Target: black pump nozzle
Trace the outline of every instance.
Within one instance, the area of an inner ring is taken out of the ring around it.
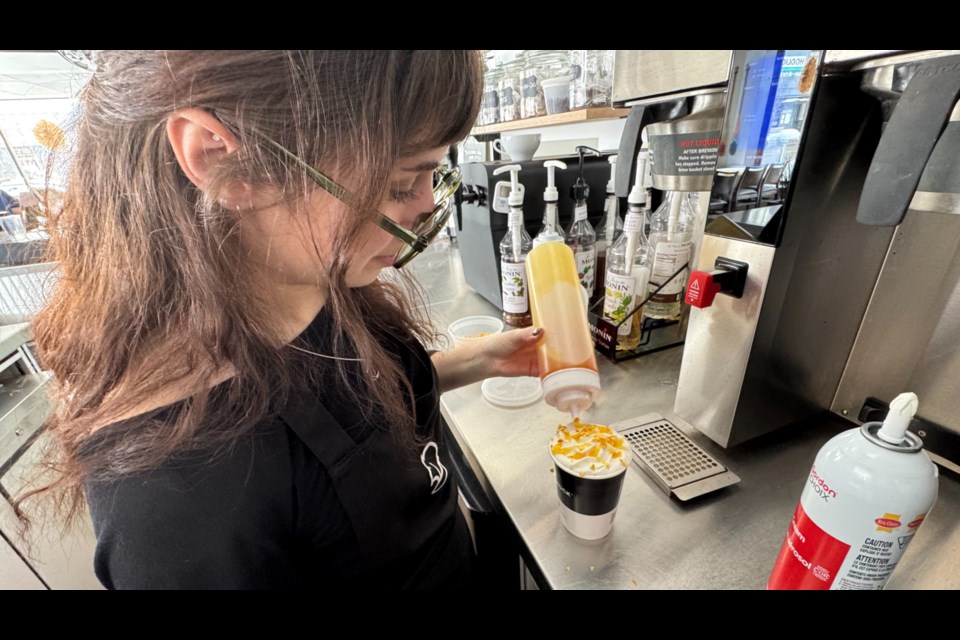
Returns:
[[[589,194],[589,187],[583,178],[583,160],[586,153],[599,157],[602,155],[599,151],[590,147],[581,145],[576,147],[576,151],[579,157],[579,173],[577,179],[570,189],[571,198],[576,201],[588,199]]]

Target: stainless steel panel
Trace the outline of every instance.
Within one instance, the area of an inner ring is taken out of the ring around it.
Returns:
[[[0,359],[3,359],[18,349],[21,345],[29,340],[30,334],[29,323],[17,323],[19,324],[5,325],[0,326]]]
[[[711,86],[713,87],[702,88],[670,94],[666,97],[661,95],[659,96],[643,98],[628,101],[623,104],[624,107],[651,105],[659,104],[665,102],[672,102],[687,98],[695,98],[710,95],[717,93],[725,94],[727,90],[724,86]]]
[[[884,66],[916,62],[954,55],[960,52],[957,50],[923,50],[897,55],[884,55],[880,57],[873,56],[868,60],[855,65],[852,69],[853,71],[868,70],[876,69]],[[876,52],[879,53],[888,53],[886,52]]]
[[[828,65],[845,65],[864,60],[886,56],[899,52],[900,50],[826,50],[824,56],[824,63]]]
[[[0,385],[0,401],[0,467],[18,452],[42,426],[47,416],[48,410],[46,388],[50,375],[45,373],[28,374],[6,385]]]
[[[700,87],[722,84],[727,81],[732,50],[617,50],[615,56],[613,103],[622,103],[633,99],[689,90]]]
[[[664,135],[711,132],[719,134],[723,124],[724,110],[724,91],[712,91],[695,97],[691,106],[691,114],[682,118],[665,122],[659,122],[648,125],[647,130],[648,135]]]
[[[887,402],[902,391],[913,391],[920,397],[920,416],[960,432],[960,395],[957,391],[957,382],[960,378],[960,216],[910,211],[897,228],[848,363],[831,409],[842,414],[855,416],[866,398],[871,395]]]
[[[676,136],[688,134],[711,134],[719,137],[723,125],[725,92],[721,90],[696,96],[690,106],[690,114],[680,119],[653,123],[647,126],[646,132],[650,146],[654,154],[653,187],[660,190],[706,192],[702,209],[702,220],[705,220],[709,203],[709,193],[712,187],[716,162],[715,156],[708,171],[704,174],[702,168],[689,173],[681,171],[673,162],[683,160],[673,155],[676,151],[675,142],[668,142],[661,148],[661,141],[670,141],[674,138],[659,138],[659,136]],[[656,157],[664,147],[669,155],[666,159]],[[662,167],[657,166],[658,161],[667,163]]]
[[[960,214],[960,194],[922,191],[915,192],[910,204],[909,209],[915,211],[948,214]]]
[[[700,251],[698,270],[711,271],[717,257],[724,256],[750,264],[743,297],[738,299],[718,294],[712,306],[706,309],[691,308],[688,328],[674,411],[720,445],[727,446],[731,443],[731,432],[758,323],[759,316],[775,252],[774,248],[763,244],[705,235]]]

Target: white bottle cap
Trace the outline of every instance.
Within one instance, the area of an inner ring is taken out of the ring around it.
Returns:
[[[591,369],[571,368],[552,373],[542,380],[542,384],[545,402],[561,411],[568,412],[578,417],[582,411],[590,407],[601,391],[599,374]]]
[[[536,247],[542,244],[552,242],[564,242],[565,238],[559,234],[554,232],[545,232],[540,234],[535,238],[533,240],[533,246]]]
[[[880,439],[892,444],[901,444],[905,439],[905,434],[911,421],[918,409],[918,398],[913,392],[906,392],[899,395],[891,402],[889,411],[877,435]]]

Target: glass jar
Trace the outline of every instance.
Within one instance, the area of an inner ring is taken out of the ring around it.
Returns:
[[[484,74],[484,84],[481,108],[479,118],[479,124],[482,126],[500,123],[499,92],[499,81],[503,71],[498,67],[492,67]]]
[[[498,83],[499,90],[500,122],[506,122],[521,119],[521,76],[525,65],[523,55],[518,57],[502,66],[502,74]]]
[[[610,106],[611,100],[614,54],[614,50],[571,50],[570,55],[571,82],[570,87],[570,109],[576,109],[590,107]]]
[[[521,106],[521,117],[526,118],[547,115],[542,81],[567,75],[569,74],[568,52],[564,50],[530,50],[525,52],[526,62],[522,77],[521,86],[522,101]]]

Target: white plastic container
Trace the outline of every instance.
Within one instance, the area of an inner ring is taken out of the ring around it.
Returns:
[[[498,318],[487,316],[469,316],[457,320],[451,323],[448,328],[448,332],[454,342],[454,346],[460,346],[485,337],[502,331],[504,326],[502,321]]]
[[[566,112],[570,110],[570,77],[559,77],[542,81],[547,114],[553,114]]]
[[[938,471],[922,448],[920,438],[906,430],[917,409],[917,396],[905,392],[893,400],[884,423],[874,422],[843,432],[827,442],[817,455],[768,584],[768,589],[857,589],[882,589],[893,572],[905,550],[936,500],[938,487]]]

